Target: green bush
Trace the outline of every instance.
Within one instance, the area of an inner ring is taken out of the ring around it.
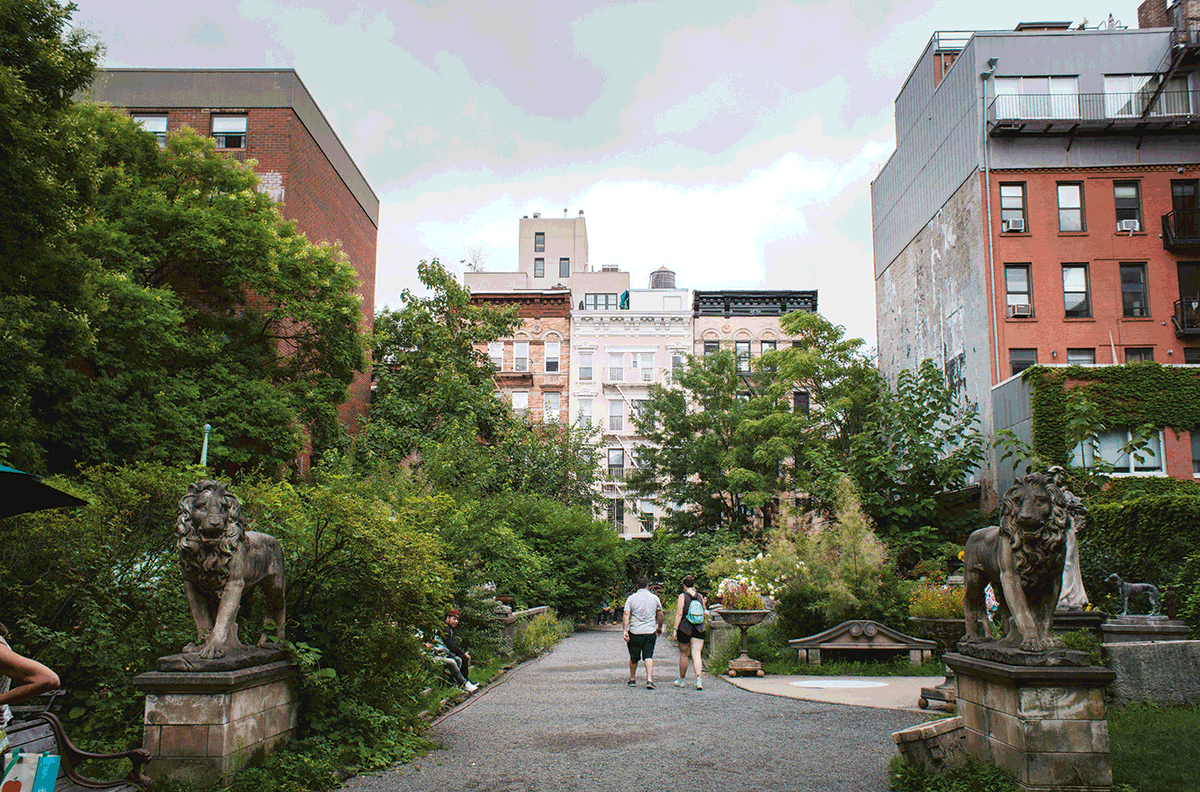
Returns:
[[[1191,627],[1193,636],[1200,633],[1200,551],[1196,551],[1187,556],[1180,566],[1173,588],[1177,596],[1178,618],[1184,621]]]
[[[890,791],[895,792],[1018,792],[1019,786],[1013,778],[998,768],[972,760],[962,766],[938,775],[926,775],[921,768],[908,764],[899,756],[895,756],[889,765]]]
[[[554,611],[547,610],[527,622],[518,625],[514,633],[513,644],[514,652],[522,659],[543,654],[564,638],[573,633],[574,627],[572,622],[565,620],[560,621]]]

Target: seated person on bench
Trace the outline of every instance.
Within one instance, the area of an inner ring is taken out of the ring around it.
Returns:
[[[458,659],[450,653],[439,636],[435,635],[432,642],[423,640],[423,644],[432,660],[439,663],[443,664],[448,671],[455,685],[463,688],[468,692],[474,692],[478,687],[467,680],[462,673]]]

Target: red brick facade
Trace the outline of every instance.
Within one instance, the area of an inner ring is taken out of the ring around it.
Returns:
[[[569,414],[570,348],[570,320],[571,298],[567,290],[559,292],[480,293],[472,295],[472,304],[502,306],[518,305],[518,315],[523,321],[514,336],[498,342],[502,354],[495,377],[497,391],[511,403],[523,393],[528,400],[527,409],[531,421],[567,422]],[[557,370],[546,371],[547,349],[558,343]],[[558,417],[547,416],[547,401],[558,400]],[[516,353],[520,349],[527,349],[527,358],[519,366]],[[479,345],[480,352],[488,353],[487,345]]]

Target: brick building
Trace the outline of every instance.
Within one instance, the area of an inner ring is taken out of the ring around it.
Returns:
[[[1165,0],[1149,0],[1139,8],[1139,28],[1084,28],[1066,23],[1026,23],[1011,31],[935,32],[896,100],[896,150],[872,184],[877,319],[880,367],[889,379],[931,357],[968,401],[979,406],[985,435],[1007,428],[1031,438],[1028,392],[1008,381],[1030,365],[1200,364],[1200,218],[1197,201],[1200,179],[1200,29],[1194,19],[1200,3],[1187,0],[1167,8]],[[1188,427],[1175,427],[1184,433],[1178,444],[1167,434],[1151,441],[1154,465],[1126,473],[1192,476]],[[1012,480],[1012,469],[993,454],[978,474],[989,501]]]
[[[218,148],[239,161],[253,160],[264,191],[279,203],[284,217],[293,220],[311,241],[339,243],[358,275],[363,327],[369,334],[373,321],[379,200],[294,70],[99,69],[87,98],[125,110],[164,144],[168,135],[186,126],[216,139]],[[359,374],[351,385],[348,400],[338,408],[341,421],[352,431],[367,414],[370,398],[370,371]]]

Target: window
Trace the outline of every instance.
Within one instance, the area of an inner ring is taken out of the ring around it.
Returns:
[[[1200,364],[1200,348],[1192,347],[1186,347],[1184,350],[1184,364]]]
[[[565,257],[559,259],[559,278],[566,278],[570,276],[570,259]]]
[[[652,533],[654,528],[654,519],[652,502],[647,500],[638,500],[639,522],[642,531],[646,533]]]
[[[1121,263],[1120,272],[1123,308],[1123,316],[1128,317],[1148,317],[1146,287],[1146,275],[1145,264],[1133,264]]]
[[[1083,203],[1083,183],[1073,182],[1071,183],[1058,183],[1057,188],[1059,230],[1070,232],[1081,231],[1085,230]]]
[[[608,400],[609,429],[612,431],[623,431],[624,405],[623,400]]]
[[[1067,361],[1068,365],[1091,365],[1095,364],[1095,348],[1069,348],[1067,351]]]
[[[1161,82],[1161,74],[1121,74],[1104,76],[1105,108],[1108,117],[1141,117]],[[1150,112],[1149,116],[1188,115],[1190,107],[1187,77],[1175,77],[1170,80]]]
[[[545,278],[545,259],[540,257],[534,259],[534,278]]]
[[[165,147],[167,139],[168,117],[165,115],[133,115],[132,119],[136,123],[144,130],[153,134],[160,148]]]
[[[735,341],[735,353],[737,364],[737,371],[740,373],[745,373],[750,371],[751,341]]]
[[[1191,432],[1191,454],[1193,462],[1193,472],[1194,476],[1200,476],[1200,429],[1196,429]]]
[[[577,399],[577,414],[576,421],[579,426],[586,427],[590,427],[593,425],[592,418],[592,399]]]
[[[607,450],[608,464],[608,473],[610,477],[617,479],[624,479],[625,461],[625,454],[623,449],[619,448],[610,448]]]
[[[216,141],[216,147],[220,149],[245,149],[247,129],[247,116],[212,116],[212,135]]]
[[[561,394],[554,391],[543,392],[543,421],[550,423],[558,423],[560,418]]]
[[[1032,316],[1032,296],[1030,280],[1030,265],[1026,264],[1005,265],[1007,315],[1011,318],[1020,318]]]
[[[1079,118],[1078,81],[1077,76],[1030,76],[1026,77],[994,77],[996,98],[995,105],[997,119],[1062,118]]]
[[[672,352],[671,357],[671,362],[672,376],[676,378],[682,374],[685,362],[685,355],[681,352]]]
[[[1124,363],[1151,362],[1154,360],[1153,354],[1153,347],[1127,347],[1124,351],[1125,358]]]
[[[593,352],[579,352],[579,380],[585,382],[593,380]]]
[[[640,418],[649,401],[648,399],[636,399],[632,401],[632,418]]]
[[[1000,191],[1001,221],[1001,232],[1023,232],[1028,231],[1026,215],[1025,183],[1001,183],[999,187]]]
[[[617,310],[618,306],[618,295],[615,293],[592,293],[585,295],[585,306],[586,310]]]
[[[1011,374],[1015,375],[1029,367],[1037,364],[1037,349],[1018,349],[1014,348],[1009,350],[1010,363],[1011,367]]]
[[[611,382],[619,382],[624,380],[624,353],[609,353],[609,369],[608,380]]]
[[[1062,275],[1065,317],[1091,317],[1088,283],[1088,269],[1086,264],[1063,264],[1062,269]]]
[[[1142,230],[1142,218],[1140,196],[1140,183],[1136,181],[1114,181],[1114,189],[1115,209],[1117,230],[1126,232]]]
[[[1099,434],[1095,441],[1087,441],[1075,447],[1072,452],[1071,464],[1080,467],[1094,467],[1099,461],[1112,465],[1116,475],[1151,474],[1164,472],[1162,451],[1162,432],[1154,432],[1147,438],[1144,446],[1128,454],[1133,438],[1129,431],[1119,428]]]
[[[711,340],[707,340],[703,342],[703,354],[708,355],[717,353],[719,350],[719,341]]]
[[[544,345],[544,369],[546,373],[555,373],[559,372],[561,342],[555,341],[547,341]]]
[[[513,370],[516,372],[529,372],[529,342],[514,342],[514,365]]]
[[[534,237],[534,252],[545,252],[545,232],[535,232]]]
[[[512,408],[514,412],[520,415],[524,415],[528,411],[529,395],[527,391],[516,391],[512,393]]]
[[[618,528],[623,527],[624,523],[624,509],[625,505],[623,499],[616,498],[608,500],[607,519],[609,523]]]
[[[503,369],[504,346],[504,342],[489,342],[488,347],[488,357],[497,370]]]
[[[810,410],[810,394],[803,390],[793,391],[792,397],[793,405],[793,412],[799,412],[808,415]]]
[[[765,340],[760,343],[760,354],[766,354],[777,350],[777,342],[773,340],[766,341]],[[766,366],[762,370],[772,372],[776,370],[775,366]]]
[[[641,352],[631,354],[632,362],[632,367],[639,373],[635,375],[635,379],[638,379],[644,382],[654,382],[654,352]]]

